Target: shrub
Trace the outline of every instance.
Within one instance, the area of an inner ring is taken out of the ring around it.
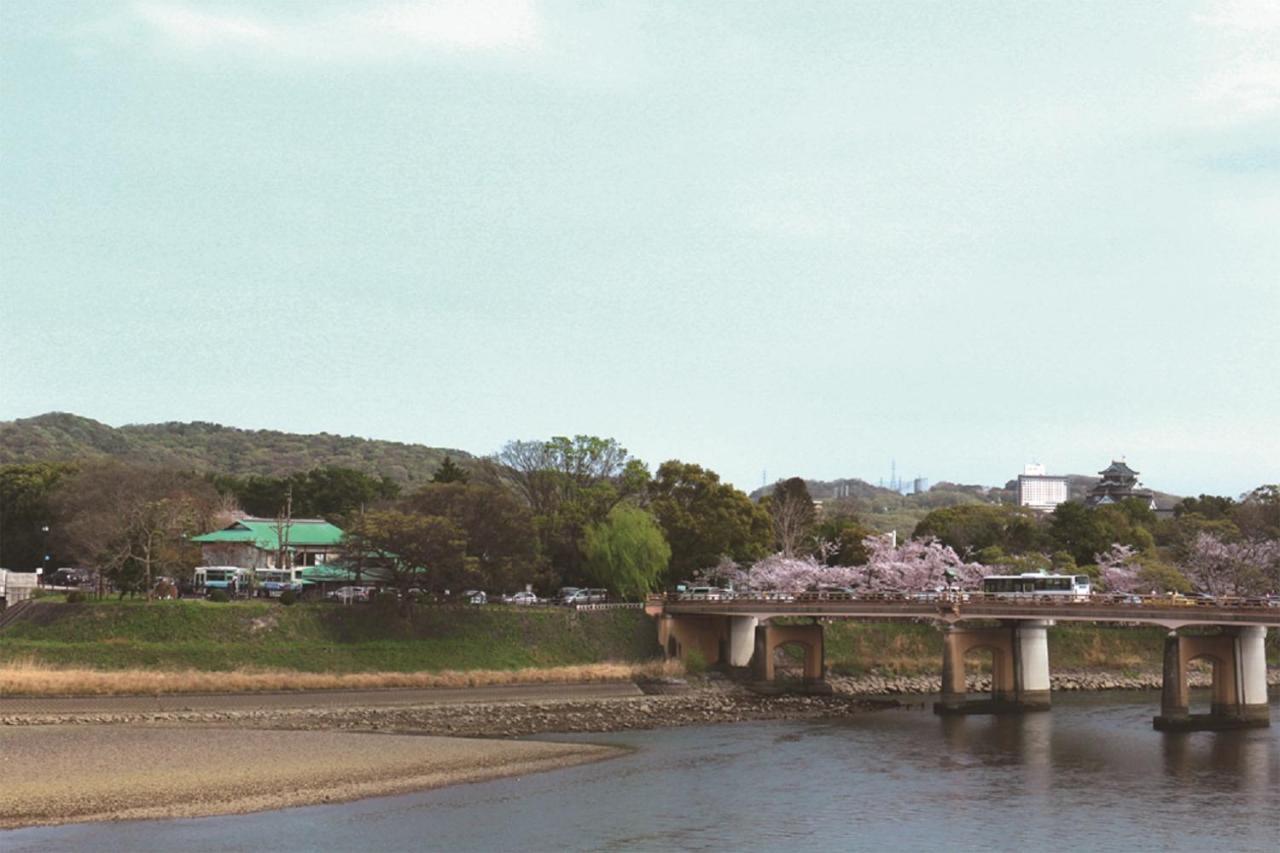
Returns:
[[[279,600],[281,605],[290,606],[296,603],[297,599],[296,593],[292,590],[284,590],[280,596]]]
[[[706,670],[708,665],[705,657],[698,649],[690,649],[685,652],[683,659],[686,672],[690,675],[702,675]]]
[[[77,590],[71,590],[66,595],[66,603],[83,603],[86,599],[84,592]]]
[[[399,598],[395,592],[384,590],[371,596],[370,601],[375,612],[383,616],[393,616],[399,613],[400,607],[400,603]]]
[[[219,589],[214,589],[208,595],[208,600],[217,603],[227,603],[230,599],[226,591]]]

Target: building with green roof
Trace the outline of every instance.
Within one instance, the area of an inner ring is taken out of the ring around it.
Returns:
[[[245,568],[286,568],[321,565],[339,559],[343,534],[342,529],[322,519],[294,519],[286,523],[275,519],[245,517],[220,530],[193,537],[192,541],[201,546],[203,564],[209,566],[231,566]],[[286,566],[278,566],[283,553]]]

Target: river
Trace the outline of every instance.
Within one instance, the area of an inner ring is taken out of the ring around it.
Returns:
[[[1160,697],[1152,692],[1055,694],[1053,712],[1013,717],[940,718],[922,709],[875,712],[836,722],[766,722],[560,737],[626,746],[635,750],[619,759],[531,776],[343,804],[219,818],[78,825],[1,833],[0,848],[6,851],[268,850],[815,850],[904,849],[1007,850],[1059,848],[1099,850],[1275,850],[1280,847],[1280,700],[1271,702],[1276,728],[1225,733],[1161,734],[1150,728]]]

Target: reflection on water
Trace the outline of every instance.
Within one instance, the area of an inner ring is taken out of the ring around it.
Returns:
[[[1280,837],[1280,729],[1162,735],[1149,727],[1159,697],[1152,693],[1059,694],[1053,712],[1001,717],[937,717],[925,711],[889,711],[832,723],[757,723],[562,738],[634,746],[637,752],[613,761],[532,776],[347,804],[234,817],[152,823],[137,822],[22,831],[0,836],[4,850],[419,850],[912,849],[930,847],[964,850],[1062,847],[1119,850],[1193,849],[1274,850]],[[1272,703],[1272,717],[1280,725],[1280,703]]]

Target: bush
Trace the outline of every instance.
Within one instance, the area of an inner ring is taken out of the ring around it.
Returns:
[[[287,606],[291,606],[297,602],[297,594],[292,590],[284,590],[280,596],[279,600],[281,605]]]
[[[373,595],[370,599],[374,612],[387,617],[394,616],[398,614],[400,610],[400,602],[396,593],[392,591],[382,591]]]
[[[706,671],[708,665],[705,657],[698,649],[690,649],[685,652],[683,659],[686,672],[690,675],[701,675]]]
[[[209,601],[217,603],[227,603],[230,599],[226,591],[219,589],[215,589],[210,592],[207,597]]]
[[[77,590],[71,590],[66,595],[66,603],[83,603],[86,599],[84,592]]]

